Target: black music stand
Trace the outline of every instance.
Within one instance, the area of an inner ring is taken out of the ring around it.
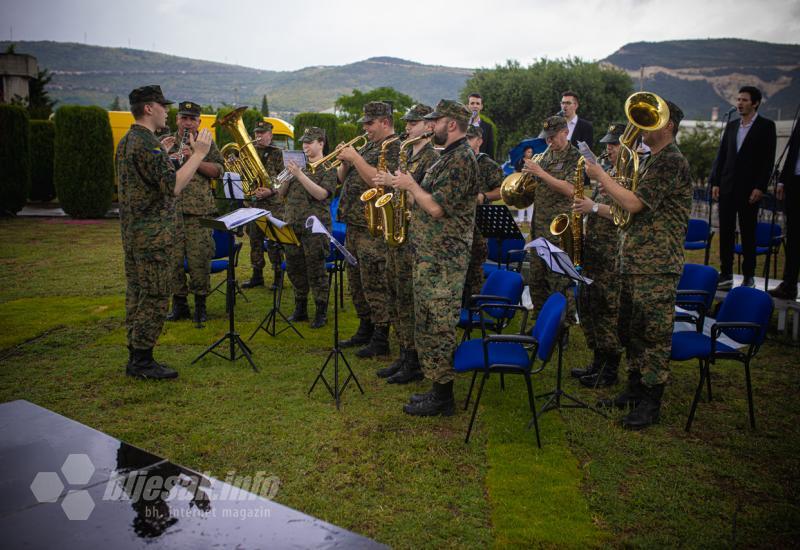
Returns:
[[[210,346],[191,362],[194,364],[205,356],[210,353],[229,361],[234,361],[243,356],[247,359],[254,371],[259,372],[251,356],[252,352],[235,330],[235,306],[236,290],[235,267],[234,263],[235,255],[235,230],[237,226],[228,227],[225,222],[218,219],[200,219],[201,225],[227,232],[229,241],[229,253],[226,284],[226,308],[229,319],[229,330],[225,335]],[[229,341],[229,355],[223,355],[216,351],[217,347],[225,343]]]
[[[503,204],[498,205],[490,204],[485,204],[476,206],[476,218],[475,222],[476,226],[483,237],[489,239],[496,239],[500,255],[498,259],[503,260],[503,241],[511,239],[524,239],[522,234],[508,207]],[[508,265],[508,256],[505,257],[507,267]]]
[[[290,329],[303,339],[304,337],[290,320],[284,314],[280,309],[285,273],[282,267],[279,272],[278,280],[273,291],[273,305],[264,318],[247,340],[252,340],[259,330],[263,330],[271,336],[275,337]],[[269,217],[263,217],[255,221],[263,231],[268,241],[278,249],[281,258],[285,257],[283,250],[284,245],[295,246],[300,246],[300,242],[295,233],[287,224],[281,227],[270,221]],[[278,315],[287,325],[278,331],[276,326]]]
[[[341,279],[344,268],[343,262],[346,256],[339,251],[340,247],[345,248],[329,234],[327,235],[337,248],[334,258],[333,274],[334,294],[334,317],[333,346],[317,376],[308,391],[309,396],[320,379],[335,401],[337,410],[339,409],[341,396],[352,379],[363,396],[364,391],[340,348],[339,337],[339,321],[338,317],[339,305],[337,297],[339,288],[342,283]],[[334,378],[333,387],[324,376],[325,370],[333,358]],[[339,386],[339,358],[347,368],[348,374],[341,386]],[[347,258],[347,260],[351,265],[355,265],[355,259]]]

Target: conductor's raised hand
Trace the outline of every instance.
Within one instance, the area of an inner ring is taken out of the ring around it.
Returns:
[[[210,132],[206,127],[198,132],[198,136],[195,138],[189,133],[189,143],[194,152],[198,154],[203,158],[209,152],[212,141],[212,136]]]

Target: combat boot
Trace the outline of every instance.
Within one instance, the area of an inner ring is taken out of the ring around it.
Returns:
[[[187,298],[186,296],[181,296],[173,295],[172,300],[172,309],[166,318],[166,321],[177,321],[191,318],[192,317]]]
[[[598,372],[602,364],[603,360],[602,354],[598,351],[594,349],[593,359],[590,364],[583,368],[575,368],[571,369],[570,373],[572,377],[576,378],[580,378],[584,376],[592,375]]]
[[[418,403],[433,398],[435,394],[435,390],[433,388],[427,392],[423,393],[415,393],[411,395],[409,399],[409,403],[413,404]]]
[[[389,325],[377,325],[374,330],[371,338],[368,344],[364,347],[358,350],[355,354],[357,357],[366,358],[389,355],[390,353],[390,348],[388,339]]]
[[[621,356],[618,354],[602,354],[604,361],[604,366],[595,373],[584,376],[579,379],[580,383],[586,387],[593,388],[597,388],[608,387],[614,385],[618,382],[618,369]]]
[[[391,384],[405,384],[416,381],[422,380],[424,376],[418,359],[417,350],[409,350],[407,353],[406,360],[399,372],[388,378],[387,382]]]
[[[340,347],[344,348],[367,344],[371,339],[375,328],[370,319],[366,318],[359,318],[359,326],[355,334],[350,339],[339,342]]]
[[[628,373],[628,381],[626,389],[615,397],[610,399],[602,399],[597,402],[597,406],[608,408],[614,407],[619,409],[623,409],[637,406],[641,400],[643,395],[643,386],[641,383],[641,375],[640,371],[633,371]]]
[[[400,357],[388,366],[380,369],[376,371],[376,375],[381,378],[388,378],[394,375],[400,371],[407,359],[407,349],[401,347],[400,352]]]
[[[289,321],[292,322],[307,321],[309,319],[308,315],[307,306],[307,296],[301,297],[295,296],[295,310],[288,318]]]
[[[273,272],[273,281],[271,285],[270,286],[270,290],[275,290],[278,288],[279,284],[282,274],[282,272],[280,268],[275,268]]]
[[[207,322],[206,297],[205,295],[201,295],[195,294],[194,298],[195,304],[194,320],[195,324],[201,324]]]
[[[243,288],[252,288],[260,286],[264,286],[263,270],[261,269],[254,268],[252,274],[251,279],[245,282],[240,286]]]
[[[310,329],[318,329],[324,327],[327,323],[327,302],[315,302],[315,315],[314,319],[310,324]]]
[[[622,424],[624,428],[634,430],[640,430],[658,422],[660,417],[660,409],[664,388],[664,384],[661,384],[650,387],[642,385],[642,397],[635,409],[622,419]]]
[[[445,416],[450,416],[454,414],[455,410],[455,403],[453,393],[453,381],[443,384],[434,382],[432,390],[432,395],[428,398],[421,401],[411,403],[404,405],[403,410],[407,414],[415,416],[434,416],[438,415]]]
[[[152,348],[142,350],[134,349],[132,353],[133,357],[133,361],[126,369],[126,375],[140,379],[151,379],[156,380],[177,378],[178,374],[176,371],[165,366],[161,365],[154,360],[152,354]]]

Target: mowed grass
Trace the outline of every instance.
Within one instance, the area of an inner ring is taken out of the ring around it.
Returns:
[[[714,369],[714,402],[700,404],[692,434],[682,432],[697,377],[696,364],[674,364],[661,424],[640,434],[619,429],[616,412],[609,421],[582,409],[547,413],[541,419],[543,450],[535,446],[523,381],[508,376],[504,392],[494,376],[487,385],[470,444],[462,443],[470,415],[462,410],[452,418],[416,419],[400,412],[410,392],[428,389],[426,383],[396,388],[374,377],[374,370],[385,363],[347,356],[364,389],[362,396],[351,383],[339,412],[322,386],[306,394],[332,344],[330,327],[314,332],[301,322],[302,339],[289,331],[274,339],[261,331],[250,343],[261,373],[254,373],[243,359],[233,363],[211,356],[191,366],[191,361],[227,330],[222,294],[209,298],[210,322],[201,330],[188,321],[166,326],[155,355],[181,372],[178,382],[146,383],[125,378],[124,282],[118,222],[110,220],[78,225],[64,220],[0,219],[0,353],[0,401],[24,398],[181,464],[223,479],[230,471],[249,476],[261,470],[280,479],[279,502],[398,548],[441,547],[483,547],[716,546],[789,547],[799,540],[798,475],[798,348],[781,337],[769,341],[754,364],[753,377],[758,429],[748,427],[743,373],[739,364],[723,363]],[[257,288],[237,303],[237,329],[247,339],[271,305],[271,293]],[[580,330],[573,330],[564,358],[564,370],[587,363],[589,357]],[[553,365],[533,380],[538,394],[555,386]],[[357,325],[351,303],[341,316],[342,335],[350,335]],[[592,403],[597,395],[565,379],[566,390]],[[238,272],[241,280],[250,276],[246,241]],[[469,381],[461,377],[456,384],[456,398],[463,404]],[[283,310],[291,311],[292,290],[285,291]]]

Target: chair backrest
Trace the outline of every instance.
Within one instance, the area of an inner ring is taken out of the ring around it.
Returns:
[[[218,259],[228,257],[230,252],[229,247],[229,236],[228,232],[222,231],[217,229],[213,229],[213,237],[215,244],[215,251],[212,259]]]
[[[508,251],[515,250],[522,250],[525,245],[525,239],[507,239],[502,241],[502,246],[499,246],[498,239],[492,238],[487,239],[488,253],[488,259],[500,264],[513,263],[521,262],[524,258],[525,252],[517,252],[511,255]]]
[[[710,309],[717,290],[719,275],[718,271],[714,267],[698,264],[685,264],[677,288],[679,290],[698,290],[708,292],[706,296],[702,297],[699,294],[696,299],[689,297],[678,297],[683,301],[695,301],[705,303],[706,310]]]
[[[501,296],[508,299],[508,303],[512,305],[518,304],[521,298],[524,286],[522,275],[518,272],[502,270],[497,270],[490,273],[481,289],[481,294],[488,295]],[[488,308],[483,311],[489,315],[496,318],[504,317],[508,318],[512,318],[517,310],[512,309],[496,308]],[[482,303],[490,303],[488,300]]]
[[[685,238],[685,242],[704,242],[708,241],[710,232],[707,220],[691,218],[689,221]]]
[[[538,342],[537,357],[544,362],[550,359],[566,315],[567,298],[562,294],[557,292],[550,295],[540,310],[533,328],[531,334]]]
[[[764,341],[774,306],[772,298],[764,291],[749,287],[740,286],[732,289],[728,294],[722,304],[716,322],[748,322],[758,324],[760,328],[756,329],[734,328],[723,329],[723,333],[730,338],[741,344],[754,344],[759,345]]]
[[[767,247],[779,240],[782,235],[782,230],[779,224],[772,224],[765,222],[758,222],[756,226],[756,246],[763,247]]]

